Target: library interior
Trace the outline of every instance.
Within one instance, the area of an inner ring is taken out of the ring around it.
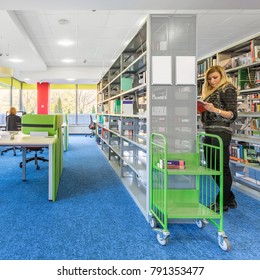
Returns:
[[[33,186],[38,183],[30,181],[31,172],[45,172],[42,166],[46,166],[46,189],[43,198],[58,204],[62,196],[63,176],[80,158],[80,151],[69,163],[65,160],[75,148],[72,144],[80,140],[82,145],[92,142],[115,174],[154,235],[156,243],[168,246],[175,239],[171,232],[172,224],[194,224],[201,229],[209,225],[216,229],[216,242],[223,251],[232,251],[232,230],[226,231],[224,196],[225,182],[223,143],[221,138],[205,131],[202,115],[205,110],[205,103],[201,99],[205,84],[205,72],[216,64],[222,67],[237,92],[237,117],[229,128],[232,134],[229,150],[229,167],[233,180],[232,189],[241,196],[252,199],[259,211],[260,195],[260,5],[255,2],[236,1],[236,5],[222,1],[165,1],[141,1],[137,4],[117,1],[77,1],[73,4],[47,0],[41,10],[40,1],[12,1],[0,13],[0,162],[15,160],[8,181],[25,181]],[[11,107],[16,108],[20,120],[15,131],[8,129],[8,119]],[[95,165],[85,169],[82,165],[82,172],[75,182],[81,185],[84,194],[84,177],[95,169]],[[229,207],[229,212],[242,211],[242,204],[238,198],[236,207]],[[250,226],[256,230],[260,220],[257,212],[255,224]],[[29,157],[35,162],[36,170],[30,168]],[[203,141],[207,136],[213,139],[210,145]],[[89,180],[97,185],[98,176]],[[41,152],[47,163],[41,162]],[[253,257],[260,259],[259,251]],[[33,202],[33,195],[27,203]],[[1,177],[6,176],[3,170]],[[87,166],[88,156],[85,160]]]

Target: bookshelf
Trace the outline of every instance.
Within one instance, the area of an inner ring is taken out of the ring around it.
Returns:
[[[238,99],[238,117],[233,125],[233,140],[230,147],[231,164],[231,170],[235,181],[260,192],[260,187],[259,183],[260,177],[260,128],[260,34],[256,34],[224,48],[209,56],[198,61],[198,73],[197,77],[198,89],[198,95],[200,95],[204,80],[203,74],[211,65],[219,65],[223,66],[234,84],[237,88],[239,92]]]
[[[191,85],[176,85],[175,78],[175,64],[176,56],[187,56],[196,57],[196,17],[192,15],[149,15],[145,23],[100,80],[98,84],[97,103],[97,135],[100,147],[111,165],[124,184],[127,190],[143,214],[148,218],[149,202],[149,135],[153,132],[164,133],[169,138],[173,137],[176,141],[171,141],[170,149],[177,147],[179,151],[186,150],[191,151],[194,147],[193,143],[196,138],[196,123],[190,122],[196,115],[196,110],[194,105],[196,101],[196,81]],[[166,69],[168,64],[158,69],[152,62],[156,60],[162,62],[167,61],[172,69]],[[166,73],[171,73],[171,83],[159,82],[165,79]],[[153,80],[155,76],[160,79]]]

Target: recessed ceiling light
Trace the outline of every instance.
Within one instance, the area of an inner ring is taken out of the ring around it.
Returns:
[[[67,19],[59,19],[58,22],[60,25],[64,25],[69,24],[70,21]]]
[[[68,63],[72,63],[76,61],[73,59],[62,59],[61,62]]]
[[[66,46],[70,46],[75,44],[75,42],[74,41],[63,39],[65,40],[61,40],[57,42],[59,44],[57,45]]]
[[[11,62],[18,63],[20,63],[24,61],[21,59],[12,58],[8,60]]]

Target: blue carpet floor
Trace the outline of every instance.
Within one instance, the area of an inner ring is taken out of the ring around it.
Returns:
[[[22,182],[21,177],[21,170],[19,166],[21,159],[21,151],[14,158],[11,151],[0,157],[1,166],[0,171],[1,184],[0,207],[0,260],[7,260],[118,260],[152,260],[156,259],[165,260],[175,259],[180,260],[220,260],[260,260],[260,202],[238,192],[235,193],[240,207],[225,213],[224,226],[225,231],[229,238],[232,248],[230,252],[223,252],[218,245],[216,228],[210,224],[203,229],[199,229],[195,224],[173,224],[169,226],[171,233],[168,246],[162,246],[157,242],[155,234],[111,167],[93,139],[82,136],[70,136],[69,143],[69,151],[64,153],[64,167],[56,202],[48,202],[47,177],[47,163],[40,162],[41,169],[36,171],[32,162],[27,165],[27,182]]]

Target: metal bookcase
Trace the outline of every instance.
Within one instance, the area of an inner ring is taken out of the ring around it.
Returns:
[[[157,240],[162,245],[166,245],[170,234],[168,227],[169,219],[195,219],[198,227],[202,228],[209,222],[218,228],[218,242],[220,247],[225,251],[229,251],[231,247],[230,243],[223,229],[223,144],[221,138],[215,135],[201,133],[197,136],[196,143],[196,151],[184,153],[168,153],[168,140],[164,135],[156,133],[152,133],[150,140],[150,204],[149,221],[151,226],[157,234]],[[189,189],[180,182],[190,176],[195,178],[195,187],[191,186]],[[214,203],[218,190],[219,189],[220,199],[219,212],[215,207],[208,207]],[[205,136],[214,138],[215,145],[210,145],[203,142]],[[181,166],[172,165],[170,164],[181,162],[186,164]],[[220,180],[219,188],[216,181],[218,175]]]
[[[192,15],[160,14],[150,14],[143,25],[105,74],[97,85],[98,90],[97,97],[97,136],[101,148],[109,162],[124,184],[127,190],[148,221],[149,206],[149,135],[153,132],[161,133],[166,132],[169,138],[174,137],[175,141],[170,149],[185,151],[193,149],[192,143],[196,136],[196,122],[192,121],[196,118],[196,76],[194,82],[181,84],[176,81],[177,70],[176,61],[180,58],[194,58],[194,66],[187,69],[196,69],[196,16]]]

